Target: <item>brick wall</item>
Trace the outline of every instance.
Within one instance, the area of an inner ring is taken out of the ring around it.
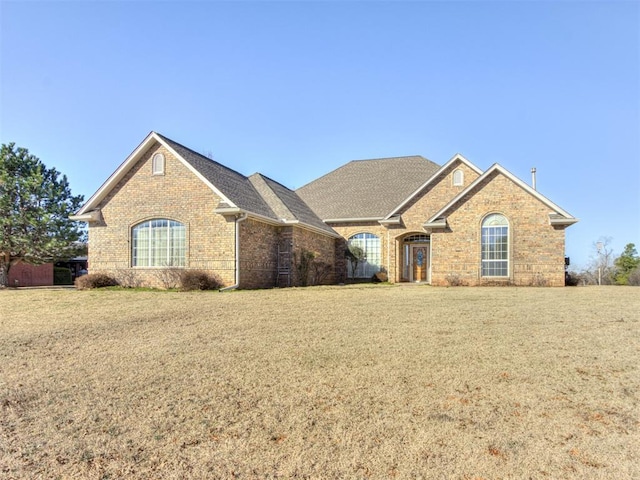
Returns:
[[[425,233],[422,226],[428,218],[441,208],[477,178],[478,174],[462,162],[456,161],[431,182],[428,186],[398,212],[402,217],[402,225],[392,225],[384,226],[377,222],[347,223],[331,224],[332,228],[347,240],[352,236],[359,233],[372,233],[380,238],[381,254],[381,265],[388,272],[389,282],[402,282],[402,239],[408,235]],[[453,186],[453,172],[459,169],[463,171],[463,186]],[[344,253],[345,245],[342,249],[342,265],[341,270],[346,273],[346,264],[344,260]]]
[[[449,230],[431,233],[431,283],[437,285],[449,285],[447,277],[454,276],[470,286],[492,283],[559,286],[564,285],[564,228],[549,226],[549,208],[502,175],[496,174],[474,189],[448,217]],[[370,232],[380,237],[382,262],[391,282],[402,282],[403,240],[407,235],[425,233],[423,224],[478,177],[477,173],[461,162],[455,162],[414,199],[401,209],[402,225],[383,226],[376,222],[332,224],[333,228],[346,239],[357,233]],[[481,279],[480,242],[481,224],[483,217],[492,212],[503,213],[510,221],[510,276],[504,279]],[[452,175],[455,169],[462,169],[464,173],[464,182],[462,186],[453,186]],[[343,262],[345,245],[338,247],[337,255]],[[346,271],[344,264],[340,270]]]
[[[564,286],[564,229],[550,226],[548,215],[550,208],[502,175],[496,172],[462,200],[447,216],[448,228],[444,231],[437,231],[431,236],[432,254],[432,284],[443,285],[448,283],[447,276],[455,276],[468,285],[500,284]],[[481,278],[481,222],[486,215],[494,212],[503,214],[509,221],[510,273],[508,278]]]
[[[240,223],[240,288],[246,289],[259,288],[270,288],[275,286],[277,281],[277,255],[280,236],[279,227],[252,219],[248,219]]]
[[[103,222],[89,225],[89,258],[92,273],[107,273],[123,279],[132,279],[144,285],[162,287],[162,282],[159,277],[161,268],[131,268],[131,228],[138,223],[154,218],[167,218],[181,222],[186,226],[187,234],[186,268],[201,269],[217,274],[227,286],[235,282],[235,222],[213,213],[221,200],[198,177],[161,145],[155,144],[132,168],[100,204]],[[165,155],[165,175],[151,175],[151,157],[159,152]]]
[[[331,267],[329,273],[322,279],[315,278],[317,273],[312,266],[308,273],[307,284],[331,284],[336,282],[336,272],[335,268],[336,254],[336,238],[320,234],[301,227],[293,227],[292,231],[293,251],[293,285],[301,285],[305,283],[300,277],[300,273],[296,267],[300,264],[300,260],[303,252],[305,250],[314,254],[313,262],[320,264],[329,264]]]
[[[329,284],[335,282],[334,268],[336,245],[336,239],[298,226],[282,226],[272,225],[251,219],[240,223],[240,238],[241,244],[240,251],[241,261],[240,288],[246,289],[257,288],[270,288],[276,286],[288,286],[289,282],[287,278],[278,278],[278,255],[279,247],[289,252],[290,285],[294,286],[303,284],[297,265],[301,263],[303,250],[314,253],[313,262],[326,263],[332,267],[330,273],[319,281],[316,277],[317,273],[313,266],[308,269],[307,284]]]

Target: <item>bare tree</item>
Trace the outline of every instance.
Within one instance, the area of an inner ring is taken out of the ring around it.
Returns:
[[[584,281],[589,284],[606,285],[614,284],[614,275],[615,271],[614,264],[614,257],[613,250],[610,245],[612,240],[612,237],[600,237],[597,241],[593,243],[593,249],[594,253],[591,255],[589,264],[583,274]]]

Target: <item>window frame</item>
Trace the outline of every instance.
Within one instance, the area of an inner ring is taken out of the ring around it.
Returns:
[[[461,169],[457,169],[453,171],[452,176],[452,185],[455,186],[463,186],[464,184],[464,171]],[[456,178],[458,175],[459,179]]]
[[[152,175],[165,175],[165,166],[166,162],[164,154],[158,152],[153,155],[152,160]]]
[[[510,278],[511,260],[511,227],[508,218],[503,214],[499,212],[493,212],[484,216],[480,224],[480,274],[481,278],[491,278],[495,279]],[[503,223],[492,223],[497,220]]]
[[[187,266],[187,225],[179,221],[169,218],[154,217],[137,223],[130,227],[130,264],[132,268],[183,268]]]
[[[381,237],[368,231],[363,231],[350,236],[347,240],[347,247],[354,240],[358,241],[364,252],[365,256],[365,260],[359,264],[354,275],[351,269],[351,262],[347,261],[347,273],[349,278],[369,278],[382,270],[382,242]],[[377,240],[377,246],[370,243]],[[375,262],[370,261],[374,258]]]

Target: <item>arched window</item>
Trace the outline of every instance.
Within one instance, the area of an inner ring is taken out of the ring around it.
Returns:
[[[355,246],[360,248],[363,254],[363,258],[358,262],[357,267],[353,261],[348,261],[348,273],[350,278],[368,278],[380,271],[380,265],[381,261],[380,254],[380,239],[376,235],[369,233],[360,233],[349,238],[348,242],[348,246]],[[355,273],[353,270],[355,265]]]
[[[453,185],[456,186],[462,186],[464,182],[464,173],[462,170],[458,169],[453,172]]]
[[[156,153],[152,159],[152,175],[163,175],[165,168],[165,156],[161,153]]]
[[[173,220],[163,219],[154,219],[140,223],[132,228],[132,266],[137,267],[185,267],[186,247],[186,227],[181,223]]]
[[[509,277],[509,225],[505,216],[495,213],[485,217],[482,223],[481,232],[481,249],[482,277]]]

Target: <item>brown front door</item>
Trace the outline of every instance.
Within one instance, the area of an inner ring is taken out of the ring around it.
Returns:
[[[427,282],[428,264],[428,247],[424,245],[412,245],[411,250],[413,269],[412,281],[416,282]]]

